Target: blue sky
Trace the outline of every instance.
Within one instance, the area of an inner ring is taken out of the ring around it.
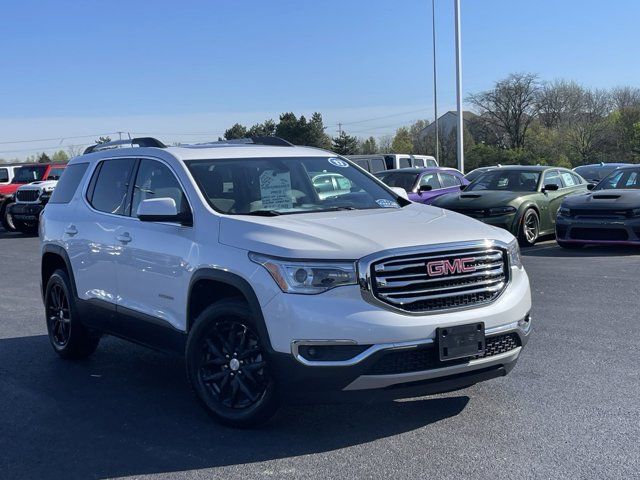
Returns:
[[[0,20],[0,158],[22,158],[35,152],[72,144],[91,143],[91,138],[68,138],[118,131],[153,134],[166,141],[198,141],[214,138],[235,121],[251,124],[287,111],[306,114],[321,111],[332,135],[341,121],[348,132],[361,136],[390,134],[401,125],[419,118],[433,118],[431,31],[431,0],[358,1],[352,0],[314,2],[281,0],[261,1],[74,1],[38,2],[25,0],[4,3]],[[510,72],[535,72],[543,79],[569,78],[591,87],[608,87],[625,84],[640,86],[640,63],[638,59],[640,4],[637,0],[596,1],[586,0],[462,0],[463,88],[465,94],[487,88]],[[455,106],[453,0],[436,0],[438,45],[439,110],[443,112]],[[40,142],[6,143],[45,138]]]

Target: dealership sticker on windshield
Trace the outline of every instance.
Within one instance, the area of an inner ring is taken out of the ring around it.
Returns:
[[[380,207],[385,208],[400,208],[399,204],[396,202],[391,200],[385,199],[380,199],[376,200],[376,202]]]
[[[348,161],[347,163],[346,161],[336,158],[329,158],[328,160],[332,165],[343,168],[349,167]]]

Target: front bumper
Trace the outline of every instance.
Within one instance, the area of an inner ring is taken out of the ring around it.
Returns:
[[[583,244],[601,244],[624,245],[640,245],[640,218],[614,219],[593,219],[558,216],[556,222],[556,236],[557,240],[564,243]]]
[[[37,224],[39,220],[39,216],[43,209],[44,209],[44,205],[40,204],[33,204],[13,203],[9,208],[9,212],[15,220],[18,220],[26,223],[33,224]]]
[[[511,267],[509,284],[497,300],[489,304],[463,310],[438,312],[421,315],[408,315],[365,302],[358,286],[337,288],[319,295],[297,295],[280,293],[261,306],[271,345],[270,362],[273,367],[272,373],[285,397],[299,401],[353,401],[410,397],[448,391],[466,387],[487,379],[505,375],[513,368],[529,336],[531,301],[529,281],[524,269]],[[482,358],[469,358],[458,361],[441,363],[437,357],[436,328],[479,322],[484,322],[487,341],[515,335],[515,340],[507,351]],[[300,350],[311,345],[338,345],[356,348],[346,358],[313,360]],[[400,365],[379,366],[406,354],[408,359],[396,359]]]
[[[487,354],[482,358],[471,358],[450,362],[440,362],[437,355],[437,346],[434,342],[390,347],[378,350],[350,366],[329,366],[321,367],[307,366],[293,359],[290,355],[278,354],[271,361],[278,386],[286,399],[295,403],[371,401],[413,397],[446,392],[468,387],[479,382],[506,375],[515,365],[531,331],[529,321],[525,328],[515,323],[487,331]],[[510,342],[503,341],[510,336]]]

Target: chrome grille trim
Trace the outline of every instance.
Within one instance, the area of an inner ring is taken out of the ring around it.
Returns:
[[[370,303],[391,310],[410,315],[427,315],[471,308],[487,305],[498,299],[510,281],[510,267],[505,243],[491,240],[443,244],[387,250],[362,258],[357,264],[360,287],[363,298]],[[473,257],[474,271],[438,276],[430,276],[425,269],[428,262],[434,260],[452,260]],[[420,268],[424,269],[424,273],[415,271]]]

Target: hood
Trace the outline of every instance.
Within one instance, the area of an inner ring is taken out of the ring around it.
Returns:
[[[0,195],[12,195],[16,191],[19,186],[24,185],[22,184],[16,184],[10,183],[12,184],[0,185]]]
[[[640,208],[640,190],[634,189],[609,189],[605,190],[596,190],[585,194],[569,196],[564,200],[562,206],[570,208],[606,209],[610,208],[615,209],[625,209]]]
[[[58,182],[57,180],[49,180],[45,181],[36,181],[19,187],[18,190],[46,190],[55,188]]]
[[[522,201],[526,196],[534,195],[538,192],[518,192],[487,190],[481,190],[479,191],[457,192],[441,196],[433,202],[433,205],[445,208],[462,209],[467,208],[477,210],[488,208],[508,205],[517,200]]]
[[[290,258],[313,259],[343,259],[354,260],[386,249],[455,242],[491,239],[509,242],[513,237],[507,232],[453,212],[418,204],[412,204],[400,209],[381,209],[283,215],[274,217],[228,216],[222,218],[220,226],[220,243],[268,255]]]

